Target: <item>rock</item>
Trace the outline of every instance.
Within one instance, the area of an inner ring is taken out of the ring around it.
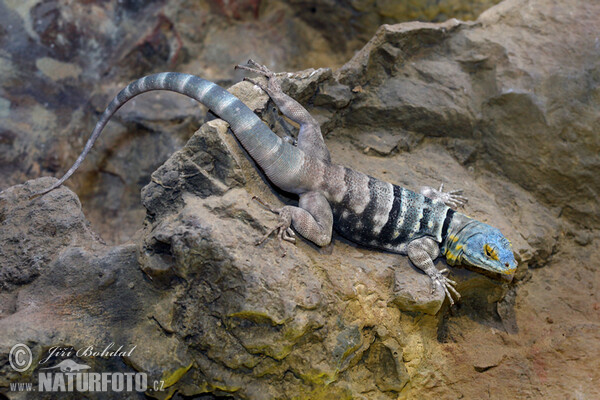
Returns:
[[[389,131],[377,130],[366,132],[357,136],[354,140],[359,148],[363,148],[363,153],[371,155],[388,156],[392,155],[397,152],[409,152],[415,149],[423,140],[423,136],[409,132],[395,132]]]
[[[321,86],[314,99],[314,106],[323,106],[332,105],[336,108],[342,108],[348,105],[352,97],[352,93],[350,88],[344,85],[327,83]]]
[[[43,197],[28,201],[28,196],[51,185],[56,180],[49,178],[41,178],[22,185],[15,186],[0,192],[0,234],[2,267],[0,271],[0,288],[9,292],[22,285],[33,282],[43,271],[45,265],[67,247],[89,242],[100,244],[98,238],[92,231],[81,210],[81,202],[71,191],[63,187],[56,190]]]
[[[489,370],[499,365],[506,356],[502,354],[487,354],[482,354],[480,359],[475,362],[473,366],[476,371],[481,373]]]
[[[434,315],[439,311],[446,296],[439,287],[436,287],[435,292],[431,294],[431,281],[427,276],[414,274],[406,274],[406,271],[398,271],[395,276],[394,297],[392,303],[399,307],[401,310],[421,312]]]
[[[516,320],[516,315],[514,309],[516,297],[516,290],[510,290],[497,304],[497,312],[501,319],[505,330],[509,333],[514,334],[518,332],[518,324]]]
[[[186,350],[173,338],[166,337],[149,316],[161,297],[160,293],[152,289],[138,266],[136,246],[132,244],[112,247],[104,245],[90,229],[88,221],[84,218],[79,201],[74,193],[64,187],[31,201],[28,196],[53,183],[55,179],[43,178],[4,190],[0,195],[2,204],[1,271],[2,299],[12,304],[9,311],[3,306],[0,321],[0,351],[5,357],[0,366],[0,388],[8,388],[8,382],[25,379],[37,381],[37,371],[71,356],[55,356],[45,362],[52,348],[58,346],[75,351],[91,347],[100,351],[108,346],[124,346],[130,354],[124,358],[80,356],[93,372],[117,372],[128,373],[143,371],[149,374],[150,379],[159,379],[164,370],[168,371],[187,363]],[[8,363],[9,350],[18,342],[25,343],[32,349],[33,361],[32,368],[23,374],[15,372]],[[76,398],[81,395],[70,393],[65,398]],[[21,271],[18,277],[13,271]]]
[[[332,77],[332,72],[330,68],[320,68],[316,70],[312,68],[294,73],[281,74],[281,85],[283,90],[298,101],[304,103],[314,96],[319,85]],[[349,93],[345,92],[342,85],[338,85],[338,91],[342,91],[337,96],[344,96],[349,97]],[[344,98],[337,101],[345,102]]]
[[[593,237],[592,233],[588,231],[581,230],[576,233],[575,240],[574,238],[575,242],[581,246],[585,246],[589,245],[592,241]]]
[[[359,142],[359,146],[364,147],[362,152],[366,154],[387,156],[396,150],[399,145],[400,140],[394,134],[386,132],[376,132],[362,135],[358,138]]]

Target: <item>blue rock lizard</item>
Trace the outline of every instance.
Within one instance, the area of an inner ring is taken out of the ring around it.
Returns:
[[[452,305],[460,296],[454,287],[456,283],[445,276],[447,269],[439,270],[432,263],[441,253],[449,265],[463,264],[479,272],[511,281],[517,266],[510,243],[498,229],[470,218],[450,208],[462,205],[466,200],[459,191],[445,192],[427,187],[422,188],[420,194],[333,163],[317,122],[300,104],[283,92],[276,75],[264,66],[250,60],[247,64],[236,67],[266,76],[267,84],[248,80],[266,92],[285,116],[298,123],[300,127],[296,146],[282,139],[272,131],[240,100],[214,83],[189,74],[168,72],[151,75],[132,82],[115,97],[103,113],[79,157],[65,175],[49,188],[33,196],[42,195],[62,185],[79,167],[113,114],[125,103],[141,93],[156,90],[166,90],[186,95],[200,102],[228,123],[237,139],[274,185],[285,191],[299,195],[298,206],[287,206],[274,210],[279,216],[278,224],[269,234],[276,232],[280,240],[295,242],[295,234],[291,227],[303,237],[319,246],[326,246],[332,241],[332,228],[353,242],[372,248],[407,255],[413,264],[427,274],[431,279],[433,292],[439,285]]]

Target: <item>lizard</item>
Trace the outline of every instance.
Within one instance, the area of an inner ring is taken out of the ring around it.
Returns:
[[[440,189],[424,187],[417,193],[332,162],[318,122],[302,105],[284,92],[276,74],[263,65],[249,59],[248,63],[235,67],[266,77],[266,83],[244,78],[266,92],[284,116],[299,124],[299,132],[296,141],[285,140],[276,134],[251,110],[240,100],[216,84],[194,75],[172,72],[149,75],[132,82],[117,94],[100,117],[83,150],[69,170],[50,187],[31,196],[41,196],[62,185],[80,166],[111,117],[121,106],[136,96],[148,91],[163,90],[179,93],[195,99],[228,123],[237,140],[264,173],[272,184],[284,191],[298,196],[298,206],[288,205],[272,210],[279,215],[277,224],[264,238],[275,232],[279,241],[295,242],[296,233],[320,247],[329,245],[332,240],[333,228],[342,236],[359,245],[408,256],[414,265],[430,277],[432,293],[440,287],[451,306],[460,298],[455,282],[447,277],[448,269],[437,270],[433,261],[443,254],[449,266],[460,264],[497,279],[512,280],[517,266],[510,241],[496,228],[454,210],[466,202],[460,191],[443,192],[443,183]]]

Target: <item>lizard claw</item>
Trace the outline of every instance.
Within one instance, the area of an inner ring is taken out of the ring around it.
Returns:
[[[234,67],[236,69],[240,69],[245,70],[259,74],[264,76],[268,78],[268,79],[272,78],[276,75],[265,66],[258,63],[251,59],[245,64],[239,64]]]
[[[463,190],[461,189],[447,192],[443,192],[443,188],[444,184],[442,183],[440,186],[439,190],[429,187],[422,187],[420,191],[423,195],[435,201],[441,201],[446,205],[452,208],[456,208],[464,206],[468,201],[467,197],[462,196]]]
[[[445,297],[447,297],[449,301],[451,306],[454,305],[455,302],[452,296],[456,297],[457,302],[461,297],[459,293],[454,286],[456,286],[456,282],[448,278],[444,274],[449,271],[445,269],[430,277],[432,280],[432,293],[434,293],[438,285],[445,293]]]
[[[451,191],[447,192],[443,192],[443,188],[444,184],[441,183],[439,191],[439,195],[441,200],[447,205],[455,208],[464,206],[469,200],[464,196],[462,196],[463,190],[461,189]]]
[[[286,252],[282,245],[282,241],[286,241],[292,243],[296,243],[296,236],[291,227],[292,215],[288,207],[285,206],[278,209],[273,209],[256,196],[252,198],[266,209],[274,213],[279,215],[279,220],[276,226],[268,232],[259,240],[254,244],[257,246],[261,245],[269,236],[275,232],[278,239],[279,245],[283,252],[283,256],[285,258]]]
[[[244,80],[248,81],[259,87],[268,94],[272,97],[273,93],[281,92],[280,84],[276,78],[276,74],[269,69],[265,66],[258,63],[251,59],[245,64],[240,64],[234,67],[237,69],[240,69],[255,73],[263,76],[267,78],[268,83],[266,85],[256,81],[246,78]]]

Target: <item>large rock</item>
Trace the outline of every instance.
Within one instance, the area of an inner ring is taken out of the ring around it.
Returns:
[[[2,355],[0,363],[0,389],[11,398],[19,393],[9,391],[9,382],[33,382],[37,388],[37,373],[41,368],[52,367],[63,359],[72,357],[56,356],[44,363],[52,348],[83,350],[89,346],[100,351],[113,343],[130,351],[133,346],[138,346],[128,357],[85,357],[82,361],[95,372],[134,372],[139,369],[149,374],[149,379],[158,379],[188,364],[185,349],[161,330],[152,315],[160,315],[161,300],[166,297],[152,288],[138,266],[136,246],[132,244],[110,247],[103,244],[91,230],[83,215],[78,197],[66,188],[60,188],[47,195],[32,201],[29,196],[53,183],[55,179],[41,178],[0,192],[1,220],[1,272],[0,347]],[[24,373],[14,372],[9,363],[9,350],[17,343],[28,344],[33,356],[33,367]],[[36,393],[21,393],[21,398],[40,398]],[[80,398],[80,394],[67,393],[67,398]],[[161,345],[150,345],[159,340]]]

